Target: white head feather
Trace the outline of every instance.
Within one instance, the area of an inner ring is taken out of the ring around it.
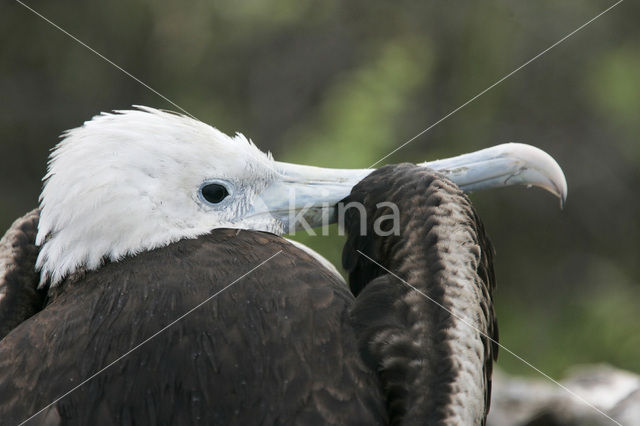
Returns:
[[[80,268],[97,269],[105,259],[114,261],[133,254],[163,246],[185,238],[194,238],[221,227],[247,228],[278,232],[278,224],[266,222],[263,217],[242,218],[251,207],[257,195],[276,178],[275,163],[270,155],[263,153],[241,134],[230,137],[210,126],[191,118],[146,107],[139,109],[99,115],[78,128],[66,132],[52,153],[40,201],[41,213],[36,244],[41,245],[37,266],[41,271],[42,283],[49,279],[53,286],[66,276]],[[211,180],[225,183],[230,195],[218,205],[207,203],[199,193],[201,186]]]

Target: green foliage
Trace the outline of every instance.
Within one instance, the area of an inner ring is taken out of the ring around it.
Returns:
[[[409,99],[416,89],[429,78],[430,53],[428,40],[398,39],[382,44],[372,57],[357,68],[346,73],[327,89],[317,116],[309,117],[309,122],[304,123],[285,135],[285,145],[289,148],[284,154],[284,159],[335,168],[368,167],[397,146],[396,129],[396,119],[404,113]]]
[[[598,111],[603,115],[605,119],[620,126],[619,131],[625,133],[630,137],[637,137],[640,133],[640,122],[639,118],[640,106],[640,46],[636,43],[618,48],[609,52],[592,65],[592,70],[588,77],[588,84],[590,91],[590,97]],[[625,153],[640,161],[640,143],[636,142],[632,144],[622,143],[626,138],[615,141]]]

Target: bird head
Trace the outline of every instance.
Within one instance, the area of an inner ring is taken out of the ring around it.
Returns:
[[[98,115],[80,127],[67,131],[51,154],[40,202],[41,213],[36,243],[41,246],[37,264],[43,283],[57,284],[65,277],[79,269],[96,270],[105,260],[114,261],[184,239],[197,237],[217,228],[249,229],[281,234],[334,221],[333,210],[338,202],[349,194],[352,187],[373,170],[328,169],[277,162],[241,134],[231,137],[208,125],[189,117],[145,107]],[[478,189],[515,184],[540,186],[565,199],[566,184],[560,168],[551,157],[536,148],[519,144],[506,144],[475,153],[423,165],[437,169],[448,175],[464,189]]]

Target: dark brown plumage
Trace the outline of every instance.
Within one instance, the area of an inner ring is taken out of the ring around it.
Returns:
[[[61,419],[74,424],[155,424],[271,424],[297,422],[308,424],[382,423],[385,419],[375,374],[365,368],[359,358],[352,328],[343,326],[354,299],[345,286],[308,255],[276,235],[222,229],[200,238],[181,242],[108,265],[74,282],[66,282],[63,289],[43,310],[13,330],[0,345],[0,417],[11,424],[24,420],[63,393],[219,290],[282,249],[281,254],[58,403],[43,418]]]
[[[468,307],[479,319],[474,325],[497,342],[498,330],[491,295],[495,285],[492,261],[493,249],[484,231],[483,226],[469,200],[457,186],[438,174],[410,164],[382,167],[354,187],[346,202],[361,202],[367,209],[367,236],[359,236],[360,216],[355,210],[349,210],[346,218],[348,237],[343,253],[343,266],[348,271],[351,289],[358,297],[352,313],[363,357],[371,369],[379,371],[391,423],[426,424],[441,424],[451,416],[452,396],[456,391],[451,386],[459,372],[454,358],[470,355],[451,352],[452,337],[447,334],[456,319],[446,311],[457,311],[448,292],[455,285],[456,275],[466,275],[458,292],[477,295],[478,305]],[[484,370],[484,423],[490,402],[492,362],[497,358],[498,345],[481,336],[484,352],[476,367]],[[372,231],[376,220],[389,213],[389,208],[377,208],[378,203],[390,201],[398,205],[400,213],[400,234],[381,238]],[[469,259],[469,264],[456,263],[452,255]],[[373,259],[391,272],[387,272],[357,251]],[[476,331],[463,324],[472,333],[477,335]]]

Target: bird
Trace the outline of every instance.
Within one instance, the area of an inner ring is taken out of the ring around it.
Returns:
[[[498,333],[492,297],[495,284],[491,244],[466,192],[511,185],[539,186],[565,201],[568,187],[561,168],[550,155],[529,145],[510,143],[427,163],[389,165],[376,169],[330,169],[279,162],[240,133],[230,136],[192,117],[138,105],[132,109],[100,114],[65,134],[51,153],[38,208],[15,221],[0,242],[0,419],[10,424],[484,424],[489,406],[492,364],[497,354]],[[341,258],[350,283],[320,254],[283,236],[293,231],[338,222],[348,233]]]

